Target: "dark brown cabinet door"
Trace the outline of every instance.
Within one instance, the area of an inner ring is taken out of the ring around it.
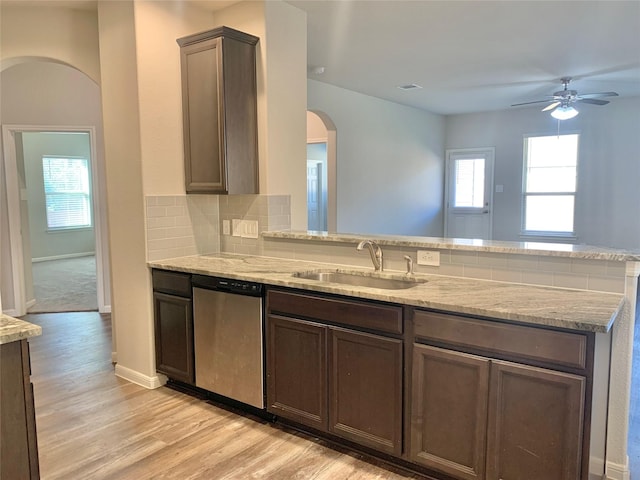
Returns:
[[[226,188],[223,143],[223,120],[221,108],[222,38],[216,38],[183,47],[181,51],[183,94],[185,169],[185,176],[187,192],[209,191],[214,192],[224,192]]]
[[[253,194],[258,192],[257,163],[257,97],[255,63],[255,47],[259,38],[227,27],[221,27],[208,31],[178,39],[181,50],[183,117],[183,132],[186,193]]]
[[[403,356],[402,341],[370,334],[330,327],[329,334],[330,338],[329,375],[330,380],[329,395],[329,430],[336,435],[383,452],[399,456],[402,452],[402,364]]]
[[[267,403],[269,412],[314,428],[327,431],[327,394],[326,337],[327,327],[311,322],[271,315],[267,316]]]
[[[538,480],[542,479],[573,480],[580,478],[585,386],[585,378],[575,375],[500,361],[492,361],[487,448],[487,480]]]
[[[154,292],[155,345],[156,353],[156,370],[166,375],[170,378],[190,384],[194,383],[193,321],[192,316],[192,303],[191,299],[162,293]]]
[[[489,381],[490,360],[486,358],[424,345],[414,344],[413,360],[411,414],[410,460],[458,478],[467,480],[484,478],[488,389]]]
[[[0,345],[0,459],[0,479],[39,479],[39,468],[33,390],[33,386],[30,382],[29,348],[27,339]]]

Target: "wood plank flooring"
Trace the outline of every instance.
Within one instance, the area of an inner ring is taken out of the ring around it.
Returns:
[[[359,454],[331,449],[322,441],[275,427],[263,421],[243,416],[166,387],[148,390],[115,377],[111,361],[111,329],[109,317],[92,312],[79,313],[41,314],[26,315],[25,320],[43,326],[43,336],[30,339],[41,476],[43,480],[102,479],[200,479],[231,480],[235,479],[398,480],[423,477],[364,461]]]

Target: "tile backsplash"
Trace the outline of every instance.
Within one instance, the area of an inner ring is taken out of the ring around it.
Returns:
[[[290,230],[290,197],[286,195],[177,195],[173,196],[146,196],[147,259],[151,261],[183,256],[223,252],[332,263],[347,266],[371,267],[371,261],[367,252],[356,252],[355,244],[285,239],[261,238],[260,232]],[[415,272],[537,285],[623,293],[625,286],[625,262],[620,262],[535,255],[505,254],[440,249],[440,266],[425,266],[414,264]],[[385,270],[404,271],[406,267],[405,254],[416,260],[416,248],[411,247],[384,246]],[[247,238],[223,233],[223,222],[228,220],[230,228],[234,219],[254,221],[258,223],[258,238]]]
[[[152,261],[183,256],[223,252],[262,255],[262,244],[260,238],[255,239],[223,234],[223,221],[228,220],[231,226],[233,219],[258,221],[258,233],[269,230],[290,230],[290,195],[176,195],[174,196],[146,196],[147,260]]]

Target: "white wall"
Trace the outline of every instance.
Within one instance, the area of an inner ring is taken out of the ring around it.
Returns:
[[[339,232],[371,233],[428,236],[441,236],[443,232],[444,136],[444,117],[315,81],[308,80],[308,109],[326,113],[334,122],[337,132],[337,203]]]
[[[90,159],[91,155],[90,139],[87,134],[45,133],[32,132],[24,132],[22,136],[23,144],[23,155],[28,203],[28,210],[31,251],[31,258],[36,259],[95,252],[95,233],[93,227],[81,229],[54,231],[49,231],[47,227],[46,205],[42,161],[43,156],[52,155],[81,157]]]
[[[618,248],[640,249],[640,216],[637,209],[640,204],[640,163],[637,156],[640,151],[640,97],[614,99],[606,106],[581,105],[578,117],[560,122],[560,132],[580,132],[577,198],[576,196],[576,223],[577,243]],[[557,121],[536,107],[501,111],[449,116],[446,121],[446,148],[495,147],[495,184],[504,186],[504,193],[494,193],[494,216],[493,239],[520,241],[523,146],[523,134],[553,135],[559,131]]]
[[[98,53],[97,18],[95,11],[57,8],[40,5],[36,8],[9,6],[2,6],[0,34],[0,64],[3,69],[28,59],[47,58],[71,65],[87,74],[94,82],[98,82],[100,77],[100,67]]]

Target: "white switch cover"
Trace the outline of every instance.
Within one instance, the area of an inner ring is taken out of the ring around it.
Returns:
[[[228,220],[223,220],[223,234],[226,235],[230,235],[230,221]]]
[[[495,188],[496,193],[503,193],[504,191],[504,185],[498,184]]]
[[[417,250],[417,261],[418,265],[440,266],[440,251],[421,250]]]
[[[242,237],[247,238],[258,238],[258,221],[243,220],[244,227],[242,230]]]
[[[240,219],[232,219],[232,236],[239,237],[241,236],[242,232],[241,230],[242,226],[242,220]]]

